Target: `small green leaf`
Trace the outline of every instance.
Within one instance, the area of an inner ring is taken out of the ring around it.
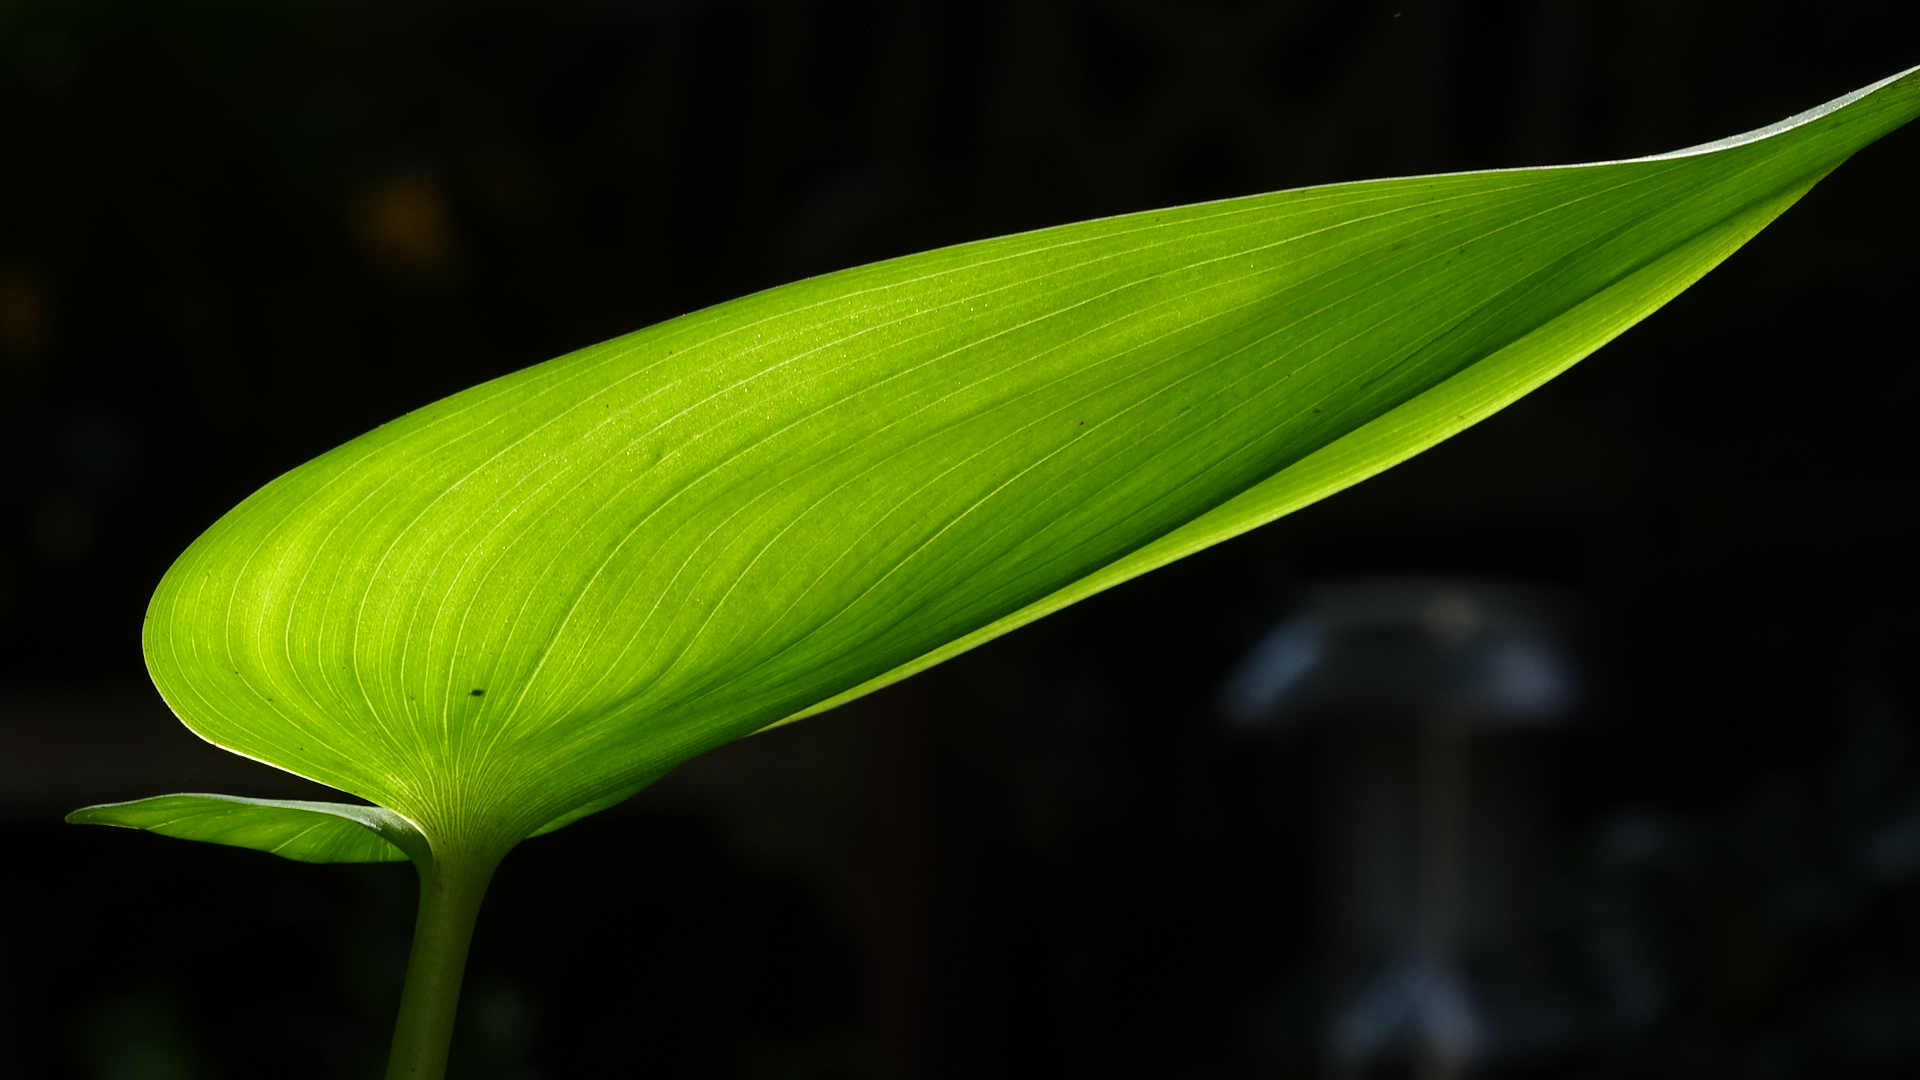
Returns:
[[[406,861],[410,855],[402,848],[421,849],[419,835],[396,814],[379,807],[304,801],[250,799],[224,795],[174,794],[127,802],[86,807],[67,816],[67,822],[112,825],[155,832],[162,835],[266,851],[296,861],[316,863],[357,863]]]
[[[389,807],[435,846],[493,852],[626,797],[686,758],[752,732],[834,706],[1109,586],[1306,505],[1474,424],[1604,344],[1723,260],[1847,157],[1920,112],[1920,74],[1908,72],[1761,131],[1686,151],[1631,161],[1342,184],[1112,218],[953,247],[812,279],[701,311],[476,387],[392,422],[277,479],[213,525],[169,571],[151,603],[145,641],[150,673],[178,716],[209,741]]]

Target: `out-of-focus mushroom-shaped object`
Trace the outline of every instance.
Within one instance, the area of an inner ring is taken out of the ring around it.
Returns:
[[[1407,1061],[1424,1080],[1459,1077],[1477,1062],[1525,1057],[1565,1040],[1572,1018],[1521,957],[1528,837],[1541,819],[1531,787],[1537,773],[1518,731],[1551,727],[1575,715],[1580,685],[1567,635],[1570,603],[1553,591],[1499,583],[1446,580],[1370,579],[1326,583],[1307,591],[1299,610],[1258,643],[1223,687],[1222,711],[1229,726],[1254,735],[1313,729],[1326,741],[1330,994],[1327,1055],[1336,1075],[1358,1075],[1384,1061]]]

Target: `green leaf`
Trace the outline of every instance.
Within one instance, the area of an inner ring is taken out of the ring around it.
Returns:
[[[225,795],[177,794],[85,808],[67,816],[69,823],[112,825],[155,832],[163,835],[267,851],[295,861],[319,863],[405,862],[409,857],[404,848],[419,849],[421,841],[410,825],[388,810],[378,807],[306,801],[248,799]]]
[[[859,696],[1090,594],[1311,503],[1479,421],[1612,339],[1724,259],[1851,154],[1920,112],[1919,68],[1764,130],[1686,151],[1630,161],[1342,184],[1118,217],[948,248],[811,279],[707,309],[476,387],[396,420],[274,481],[215,524],[169,571],[151,604],[145,642],[152,677],[182,720],[212,742],[389,807],[440,847],[497,850],[626,797],[695,753]]]

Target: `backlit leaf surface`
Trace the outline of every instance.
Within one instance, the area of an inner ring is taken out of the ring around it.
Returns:
[[[1716,265],[1848,156],[1920,111],[1920,76],[1912,71],[1762,131],[1672,155],[1595,165],[1500,171],[1334,185],[1106,219],[952,247],[815,278],[715,306],[496,380],[413,412],[277,479],[216,523],[168,572],[151,605],[145,643],[151,674],[178,716],[211,742],[390,807],[436,843],[500,847],[619,800],[696,753],[870,691],[1092,593],[1315,501],[1477,422],[1611,339]],[[208,818],[199,838],[263,847],[289,842],[266,826],[255,843],[227,819],[250,811],[236,801]],[[284,806],[257,813],[292,829]],[[178,818],[155,830],[196,835]]]

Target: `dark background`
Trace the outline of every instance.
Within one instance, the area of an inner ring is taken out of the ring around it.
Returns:
[[[483,379],[749,290],[931,246],[1122,211],[1379,175],[1601,159],[1662,151],[1759,126],[1920,61],[1920,4],[1690,0],[1110,0],[551,0],[542,4],[303,0],[8,0],[0,5],[0,1012],[0,1077],[132,1079],[377,1076],[405,954],[413,887],[406,867],[307,867],[245,852],[57,823],[74,805],[183,789],[291,796],[296,782],[201,747],[167,716],[141,671],[138,620],[153,583],[198,530],[272,476],[386,419]],[[861,703],[698,760],[627,806],[525,846],[507,862],[479,930],[455,1069],[474,1080],[623,1076],[813,1080],[1003,1077],[1242,1078],[1318,1074],[1323,1021],[1314,736],[1253,745],[1223,737],[1210,702],[1233,662],[1317,579],[1383,572],[1491,577],[1558,588],[1579,604],[1593,672],[1584,720],[1535,746],[1545,843],[1527,916],[1555,985],[1579,1002],[1597,955],[1630,966],[1639,1020],[1588,1024],[1485,1075],[1567,1078],[1907,1076],[1920,1072],[1920,735],[1916,719],[1916,510],[1920,131],[1866,150],[1723,268],[1591,360],[1493,420],[1359,489],[1083,604]]]

